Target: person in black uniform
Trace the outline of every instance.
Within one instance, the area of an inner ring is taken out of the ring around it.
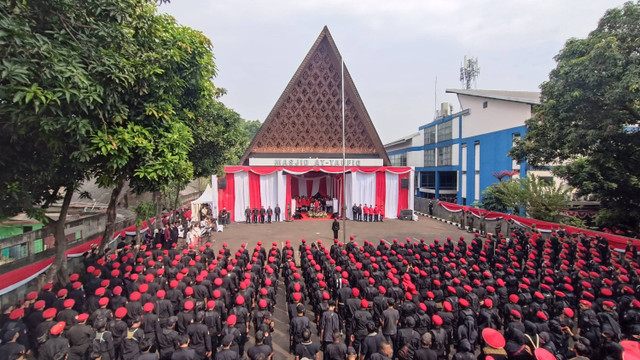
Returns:
[[[212,347],[210,335],[207,326],[203,323],[205,315],[203,311],[196,312],[195,320],[187,326],[187,334],[189,335],[191,347],[196,353],[198,359],[202,360],[211,356],[212,352]]]
[[[253,223],[258,223],[258,220],[259,212],[258,208],[253,208],[252,213],[253,219]]]
[[[268,359],[272,356],[273,352],[272,347],[268,345],[264,344],[265,334],[261,331],[257,331],[255,335],[255,345],[247,350],[247,355],[250,360],[257,360],[260,354],[264,355],[264,359]]]
[[[250,208],[248,205],[245,210],[245,221],[247,224],[251,223],[251,217],[252,213]]]
[[[260,219],[260,223],[264,223],[265,221],[266,210],[265,209],[262,205],[259,211]]]
[[[22,345],[17,342],[19,336],[19,332],[14,329],[9,329],[11,330],[6,331],[2,340],[2,346],[0,346],[0,360],[8,360],[12,358],[17,355],[24,354],[26,353],[26,348]]]
[[[270,223],[272,222],[273,208],[272,210],[271,206],[268,206],[267,211],[266,209],[267,218],[267,222]]]
[[[77,324],[73,326],[66,332],[66,336],[69,340],[70,348],[68,360],[86,360],[88,357],[91,350],[92,341],[95,339],[95,332],[91,327],[86,324],[88,318],[88,314],[84,313],[77,316]]]
[[[336,218],[333,222],[332,224],[333,238],[334,239],[338,239],[338,233],[340,229],[340,225]]]
[[[189,337],[185,334],[183,334],[178,337],[179,348],[171,354],[171,360],[196,360],[197,358],[196,352],[188,347],[189,341]]]
[[[137,360],[159,360],[159,358],[156,352],[152,352],[151,350],[153,346],[152,347],[153,340],[150,338],[144,338],[141,345],[140,344],[141,350],[141,354],[138,358]]]
[[[279,204],[276,204],[276,207],[274,208],[275,222],[279,222],[280,221],[281,207],[280,209]]]
[[[55,356],[60,353],[67,354],[69,350],[69,342],[67,338],[61,335],[63,332],[66,324],[63,322],[59,322],[52,327],[51,327],[49,339],[43,344],[39,347],[38,351],[39,353],[38,360],[54,360]]]
[[[172,316],[167,319],[165,327],[157,334],[158,345],[160,358],[162,360],[170,360],[174,351],[179,348],[179,335],[177,331],[175,331],[175,327],[177,320],[177,316]]]
[[[116,356],[112,333],[106,329],[107,325],[106,319],[102,319],[98,318],[94,323],[94,329],[96,330],[96,334],[92,346],[92,352],[98,353],[101,360],[115,360],[115,356]]]
[[[122,360],[137,360],[137,359],[141,352],[140,346],[144,338],[144,331],[140,328],[142,320],[140,316],[136,316],[130,319],[132,325],[128,329],[123,340],[122,339],[121,354]]]
[[[231,349],[233,342],[234,344],[234,339],[233,335],[226,335],[222,341],[223,347],[220,352],[216,353],[216,360],[236,360],[241,359],[237,352]],[[180,360],[178,359],[171,359],[174,360]]]

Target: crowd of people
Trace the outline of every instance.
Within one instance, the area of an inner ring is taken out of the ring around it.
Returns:
[[[39,292],[30,292],[21,303],[4,305],[0,317],[0,360],[21,360],[31,355],[40,360],[196,360],[269,359],[273,357],[274,313],[277,306],[288,314],[289,358],[337,360],[347,359],[400,360],[533,359],[622,359],[621,340],[640,342],[640,311],[637,249],[631,245],[624,254],[612,251],[604,238],[572,237],[560,232],[546,238],[519,230],[507,236],[493,236],[426,241],[422,240],[362,242],[307,243],[264,246],[260,241],[253,249],[242,243],[235,251],[225,244],[216,252],[211,243],[186,245],[183,250],[174,242],[124,246],[105,254],[87,253],[84,273],[71,275],[66,285],[46,283]],[[277,304],[278,292],[284,293],[285,303]]]

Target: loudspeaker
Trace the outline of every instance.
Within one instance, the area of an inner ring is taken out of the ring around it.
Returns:
[[[408,189],[409,187],[409,179],[401,179],[401,189]]]
[[[401,212],[400,216],[400,220],[412,220],[413,212],[411,209],[402,209]]]
[[[218,181],[218,189],[226,189],[227,185],[227,179],[225,178],[219,178]]]

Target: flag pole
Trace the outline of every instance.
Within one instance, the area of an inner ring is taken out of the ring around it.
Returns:
[[[344,62],[341,54],[341,95],[342,125],[342,147],[343,169],[343,184],[342,188],[343,192],[342,197],[343,198],[342,205],[343,231],[343,242],[346,246],[346,211],[347,207],[345,203],[346,199],[346,155],[345,132],[345,96],[344,73]]]

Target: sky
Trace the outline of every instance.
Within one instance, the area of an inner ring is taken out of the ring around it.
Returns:
[[[264,121],[324,26],[328,27],[360,94],[383,143],[389,142],[417,131],[419,126],[431,122],[441,102],[450,102],[456,110],[460,110],[456,95],[444,93],[448,88],[461,88],[460,67],[465,55],[477,58],[480,70],[475,89],[537,91],[555,65],[554,58],[569,38],[584,38],[594,29],[606,10],[624,4],[618,0],[293,0],[172,0],[170,4],[160,6],[160,10],[175,17],[179,23],[201,31],[212,41],[218,75],[213,79],[215,86],[227,89],[228,93],[221,100],[245,119]]]

